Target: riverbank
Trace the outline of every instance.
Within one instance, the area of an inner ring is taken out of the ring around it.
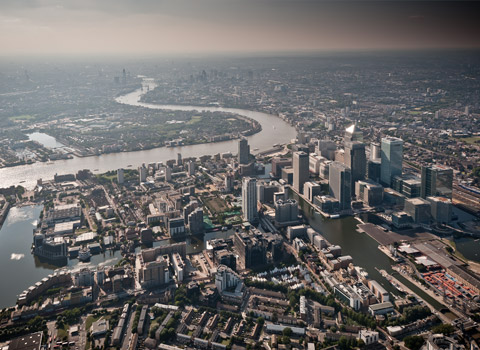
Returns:
[[[20,181],[26,181],[21,185],[28,189],[34,189],[39,178],[50,179],[56,174],[74,173],[84,169],[97,169],[94,173],[101,173],[122,168],[139,166],[143,163],[157,162],[161,161],[165,162],[170,159],[176,159],[178,152],[185,158],[194,157],[229,152],[236,154],[238,150],[238,140],[228,140],[226,141],[169,147],[163,147],[146,150],[116,153],[108,153],[96,156],[84,157],[75,157],[71,159],[42,163],[36,163],[0,169],[0,177],[2,181],[2,188],[20,184]],[[130,93],[116,98],[117,102],[132,106],[136,106],[151,109],[195,111],[201,110],[231,113],[255,120],[261,127],[260,131],[247,137],[251,149],[259,152],[272,149],[274,144],[288,144],[295,138],[297,133],[295,128],[278,116],[254,111],[230,108],[168,105],[161,105],[147,104],[139,102],[139,97],[143,92],[138,89]],[[272,133],[272,125],[276,127]]]

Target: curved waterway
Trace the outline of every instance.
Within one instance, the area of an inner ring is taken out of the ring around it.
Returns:
[[[140,151],[104,154],[99,156],[82,157],[45,163],[39,162],[32,164],[0,169],[0,187],[8,187],[12,185],[21,185],[31,190],[36,184],[37,179],[41,178],[46,180],[53,179],[55,174],[75,173],[80,170],[87,169],[100,173],[130,166],[134,169],[144,163],[165,161],[171,159],[176,159],[177,153],[181,153],[183,157],[199,157],[203,155],[211,155],[226,152],[238,153],[238,140],[232,140],[221,142],[200,144],[168,148],[164,147]],[[142,96],[156,85],[151,80],[147,80],[143,87],[125,95],[115,98],[118,103],[151,109],[193,111],[206,111],[231,113],[241,115],[255,120],[261,124],[262,130],[258,133],[248,137],[249,145],[252,150],[257,148],[261,151],[269,149],[275,144],[287,143],[296,136],[296,129],[280,118],[270,114],[241,109],[216,107],[183,106],[177,105],[163,105],[140,102]]]

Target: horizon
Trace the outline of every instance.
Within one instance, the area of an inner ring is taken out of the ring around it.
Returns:
[[[185,55],[267,53],[328,52],[340,51],[480,49],[480,28],[476,23],[477,1],[384,1],[274,0],[251,1],[247,0],[190,0],[164,1],[144,0],[137,2],[130,0],[83,1],[33,0],[14,1],[9,0],[0,2],[0,36],[1,56],[84,56],[95,55],[166,56]]]

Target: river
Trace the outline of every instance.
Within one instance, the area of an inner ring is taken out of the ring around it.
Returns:
[[[8,187],[12,185],[21,185],[29,189],[33,188],[39,178],[46,180],[53,179],[55,174],[75,173],[80,170],[87,169],[100,173],[127,167],[130,164],[134,169],[144,163],[159,162],[177,158],[177,153],[181,153],[183,157],[199,157],[203,155],[211,155],[226,152],[238,153],[238,140],[229,141],[192,145],[169,148],[164,147],[140,151],[104,154],[99,156],[83,157],[74,157],[73,159],[59,160],[52,162],[39,162],[32,164],[0,169],[0,187]],[[115,100],[119,103],[152,109],[195,111],[213,111],[238,114],[254,119],[261,124],[262,128],[260,132],[248,137],[249,145],[252,150],[257,148],[261,151],[269,149],[275,144],[287,143],[296,137],[296,129],[280,118],[276,116],[265,113],[233,108],[186,106],[168,105],[159,105],[140,102],[141,96],[148,90],[140,88],[128,94],[119,97]],[[149,81],[147,84],[152,88],[154,83]],[[48,140],[53,144],[53,140]]]

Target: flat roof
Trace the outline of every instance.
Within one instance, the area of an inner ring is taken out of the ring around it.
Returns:
[[[42,332],[35,332],[37,333],[33,333],[20,337],[16,338],[10,341],[8,348],[8,350],[39,350],[41,346],[42,338]]]

